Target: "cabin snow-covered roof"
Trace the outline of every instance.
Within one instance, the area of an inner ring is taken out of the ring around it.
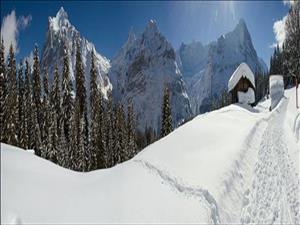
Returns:
[[[254,75],[250,68],[249,67],[246,63],[241,63],[234,72],[230,78],[228,82],[228,90],[229,92],[234,89],[234,88],[240,79],[243,77],[247,78],[251,83],[253,86],[254,88],[255,86],[255,80]]]

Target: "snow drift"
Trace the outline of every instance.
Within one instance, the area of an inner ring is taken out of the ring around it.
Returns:
[[[299,223],[299,142],[296,137],[295,126],[299,128],[299,110],[295,109],[293,90],[286,91],[285,96],[272,112],[268,111],[270,100],[263,101],[254,109],[238,105],[232,105],[213,112],[201,115],[177,129],[169,135],[148,147],[131,160],[108,169],[85,173],[74,172],[59,167],[24,150],[1,143],[1,211],[2,223],[12,223],[17,220],[25,224],[60,223],[196,223],[210,224],[241,223],[269,224],[273,223],[294,224]]]
[[[254,91],[250,86],[247,91],[248,92],[241,92],[239,91],[238,93],[238,97],[239,103],[244,104],[253,104],[255,101],[255,95]]]
[[[271,102],[271,109],[274,109],[276,106],[280,101],[284,94],[284,87],[283,76],[281,75],[271,75],[269,79],[270,94]]]

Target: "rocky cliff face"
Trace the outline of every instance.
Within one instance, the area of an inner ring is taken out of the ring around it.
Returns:
[[[183,78],[187,85],[188,94],[190,98],[192,110],[194,114],[205,112],[210,108],[212,98],[218,96],[222,90],[226,89],[229,78],[240,63],[244,62],[248,64],[254,73],[260,71],[266,72],[267,68],[261,59],[257,55],[252,43],[251,37],[244,21],[241,19],[233,31],[223,35],[216,41],[204,46],[200,42],[196,42],[189,44],[182,44],[178,52],[177,60],[179,63],[183,76]]]
[[[49,17],[48,28],[46,35],[46,40],[43,48],[41,60],[41,68],[48,68],[49,72],[50,80],[52,80],[53,76],[53,72],[56,65],[58,66],[60,74],[62,69],[63,63],[63,47],[65,43],[69,49],[71,79],[74,81],[75,64],[76,42],[79,41],[81,46],[81,50],[83,63],[85,71],[87,86],[89,85],[90,61],[92,51],[94,50],[96,58],[96,64],[98,75],[98,80],[99,88],[100,88],[105,97],[107,93],[112,88],[109,80],[107,75],[109,70],[110,66],[109,60],[104,57],[97,52],[94,45],[81,36],[80,32],[72,25],[68,19],[68,15],[67,14],[62,7],[61,7],[55,17]]]
[[[137,37],[130,31],[128,39],[111,63],[111,69],[109,73],[109,77],[113,86],[113,96],[115,100],[120,102],[125,105],[131,100],[133,104],[138,121],[138,128],[142,130],[147,127],[151,127],[158,131],[160,128],[161,107],[163,96],[163,92],[164,86],[168,86],[171,94],[172,113],[174,126],[182,122],[187,118],[191,116],[191,112],[189,100],[180,70],[177,65],[175,52],[171,45],[160,32],[155,22],[151,20],[146,27],[143,33]]]

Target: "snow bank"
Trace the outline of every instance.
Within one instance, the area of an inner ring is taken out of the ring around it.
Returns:
[[[284,94],[284,89],[283,76],[281,75],[271,75],[269,79],[270,96],[271,100],[271,109],[274,109],[276,106],[280,101]]]
[[[238,99],[239,103],[244,104],[251,104],[255,102],[255,94],[253,89],[252,88],[248,88],[247,92],[240,92],[239,90],[238,95]]]
[[[230,78],[228,82],[228,90],[229,92],[234,89],[234,88],[238,82],[242,77],[246,77],[251,83],[253,86],[254,88],[255,86],[255,78],[253,73],[249,67],[246,63],[241,63],[238,67],[234,72]]]
[[[21,218],[23,224],[87,223],[184,223],[220,224],[241,223],[241,212],[249,202],[249,196],[256,193],[249,193],[256,170],[256,164],[259,158],[259,148],[270,117],[275,117],[287,106],[286,114],[289,121],[294,121],[300,112],[289,108],[293,106],[289,100],[288,104],[280,104],[270,113],[265,103],[251,111],[237,105],[232,105],[213,112],[201,115],[177,129],[169,135],[149,146],[131,160],[116,166],[110,169],[100,170],[88,173],[79,173],[64,169],[50,162],[12,146],[1,144],[1,216],[8,219],[1,222],[8,223],[13,218]],[[299,149],[296,144],[291,155],[297,159],[299,155]],[[292,91],[286,94],[288,100]],[[284,210],[279,214],[286,214]],[[277,185],[273,183],[272,187]]]

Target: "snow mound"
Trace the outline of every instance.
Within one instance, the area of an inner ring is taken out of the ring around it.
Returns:
[[[249,88],[248,88],[247,92],[240,92],[239,90],[238,95],[238,99],[239,103],[244,104],[251,104],[255,102],[255,95],[254,91],[251,87]]]
[[[162,139],[149,146],[131,160],[109,169],[99,170],[87,173],[81,173],[67,170],[16,147],[1,144],[1,216],[4,222],[14,221],[14,218],[21,218],[24,224],[68,224],[151,223],[161,224],[165,223],[227,224],[240,224],[244,223],[259,224],[299,224],[299,145],[296,141],[295,130],[299,123],[300,110],[295,108],[294,88],[285,93],[284,97],[271,113],[266,106],[269,102],[260,102],[261,106],[253,108],[257,111],[250,111],[236,104],[198,116]]]
[[[255,80],[254,75],[250,68],[249,67],[246,63],[241,63],[238,67],[234,72],[230,78],[228,82],[228,91],[230,91],[235,87],[239,80],[243,77],[247,78],[251,83],[253,86],[254,88],[255,86]]]
[[[281,75],[271,75],[269,81],[270,92],[271,104],[271,109],[274,109],[284,95],[284,87],[283,76]]]

